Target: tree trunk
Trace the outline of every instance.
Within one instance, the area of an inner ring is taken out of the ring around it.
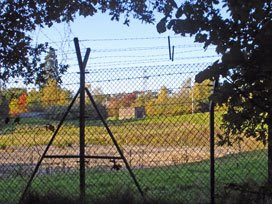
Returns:
[[[268,144],[268,184],[272,185],[272,114],[270,114],[268,118],[269,118],[268,125],[268,142],[267,140]]]

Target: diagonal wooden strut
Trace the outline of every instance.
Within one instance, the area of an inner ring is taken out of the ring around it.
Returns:
[[[120,156],[124,162],[126,167],[136,186],[142,196],[144,197],[144,194],[136,178],[127,161],[115,138],[108,125],[104,119],[97,106],[91,94],[87,88],[85,88],[87,94],[100,119],[101,120],[109,135],[117,150]]]
[[[80,90],[78,90],[78,91],[71,102],[62,118],[59,123],[49,142],[46,147],[43,153],[34,170],[24,190],[20,199],[19,203],[23,203],[24,200],[28,191],[35,176],[41,164],[47,153],[55,138],[62,125],[68,114],[74,103],[76,99],[79,94]]]

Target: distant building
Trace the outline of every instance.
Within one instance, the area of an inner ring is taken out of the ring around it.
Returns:
[[[120,108],[119,111],[119,118],[120,120],[125,119],[134,119],[132,118],[140,119],[145,117],[145,108],[143,107],[130,107],[126,108]]]

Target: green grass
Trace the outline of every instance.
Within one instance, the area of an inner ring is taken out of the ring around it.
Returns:
[[[167,123],[184,122],[196,124],[201,125],[210,123],[209,122],[209,114],[208,112],[206,113],[201,113],[187,114],[175,116],[160,116],[149,118],[147,118],[143,120],[133,120],[131,121],[135,124],[146,124],[166,122]]]
[[[108,124],[110,128],[120,145],[144,145],[163,146],[167,145],[172,146],[207,146],[209,143],[209,117],[208,113],[196,113],[194,114],[190,114],[178,116],[165,116],[135,120],[108,120]],[[0,143],[9,146],[24,146],[43,145],[48,143],[52,135],[51,131],[46,131],[45,124],[50,123],[56,127],[59,121],[40,119],[34,120],[36,119],[23,118],[20,125],[9,125],[5,127],[0,136]],[[87,144],[93,144],[108,145],[113,143],[110,140],[107,132],[100,121],[92,121],[86,120],[86,140]],[[67,144],[78,144],[79,132],[78,121],[68,120],[63,125],[59,132],[53,145],[63,147]]]
[[[138,120],[108,120],[109,126],[120,146],[127,145],[147,145],[161,147],[170,146],[180,148],[185,146],[200,147],[209,147],[209,117],[208,113],[197,113],[188,115],[165,117],[157,117]],[[209,201],[209,161],[202,161],[194,163],[186,164],[176,166],[160,167],[145,169],[135,169],[134,171],[147,197],[152,200],[167,201],[178,201],[186,203],[201,203]],[[218,195],[224,195],[225,192],[224,187],[230,183],[237,183],[241,184],[248,181],[260,184],[265,182],[267,173],[266,166],[267,154],[263,151],[246,152],[235,155],[226,156],[216,160],[216,191]],[[50,123],[56,127],[59,121],[42,119],[37,120],[31,119],[22,119],[20,125],[10,125],[5,127],[4,134],[0,134],[0,151],[5,151],[11,146],[15,148],[19,146],[47,145],[53,133],[45,129],[44,125]],[[112,192],[119,191],[124,192],[128,189],[133,192],[137,199],[140,199],[134,184],[126,171],[113,172],[102,170],[88,169],[86,175],[87,196],[91,199],[96,198],[101,199],[105,196],[109,196]],[[33,182],[32,189],[39,194],[43,195],[53,193],[67,197],[75,197],[79,195],[78,188],[79,184],[78,177],[78,172],[74,173],[67,173],[48,175],[39,175]],[[18,200],[21,193],[27,181],[27,176],[10,175],[10,178],[0,180],[0,203],[13,203]],[[67,120],[64,124],[56,138],[53,145],[60,148],[65,148],[79,143],[79,134],[78,121]],[[92,144],[107,145],[112,144],[108,134],[100,121],[90,121],[86,120],[86,135],[85,139],[87,145]],[[246,140],[249,149],[255,150],[259,143]],[[221,113],[217,113],[219,123],[217,123],[216,132],[221,131],[218,129],[221,119]]]
[[[117,120],[109,120],[107,121],[111,124],[119,125],[126,124],[148,124],[166,122],[172,123],[179,122],[193,122],[191,123],[202,125],[200,124],[205,124],[209,123],[209,113],[207,112],[205,113],[200,113],[188,114],[173,116],[162,116],[148,117],[144,119],[137,119]],[[218,117],[221,117],[222,113],[218,113]]]
[[[174,202],[175,201],[187,203],[205,203],[209,202],[209,161],[198,162],[176,166],[161,167],[133,170],[137,178],[148,199],[161,201],[165,200]],[[266,167],[267,155],[263,149],[262,151],[247,152],[216,159],[216,189],[217,199],[220,200],[225,193],[225,186],[231,183],[242,184],[249,181],[260,185],[266,182],[267,175],[267,171]],[[88,199],[98,199],[117,191],[123,192],[129,189],[137,199],[141,198],[126,170],[116,172],[103,170],[95,170],[93,169],[86,172],[86,192]],[[78,173],[63,174],[41,175],[35,178],[31,188],[40,195],[44,195],[52,193],[70,198],[76,198],[79,194],[78,188],[79,184],[78,177]],[[26,183],[27,178],[17,177],[6,179],[0,180],[0,201],[4,203],[13,203],[18,200],[21,191]]]

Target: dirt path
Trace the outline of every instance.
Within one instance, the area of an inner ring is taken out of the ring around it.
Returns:
[[[124,146],[123,149],[124,154],[130,165],[133,169],[161,166],[168,166],[195,162],[209,159],[209,149],[206,147],[163,147],[141,146]],[[29,175],[33,170],[37,162],[44,150],[46,146],[34,146],[30,147],[10,147],[5,150],[0,150],[0,178],[6,177],[12,175]],[[79,164],[79,159],[51,159],[45,158],[39,171],[41,173],[64,172],[77,171]],[[93,145],[85,147],[86,155],[107,156],[119,156],[114,146]],[[62,148],[52,146],[47,155],[79,155],[78,146],[74,145],[73,146]],[[106,170],[106,169],[110,170],[113,164],[109,160],[93,159],[86,159],[86,168],[94,168]],[[238,153],[238,150],[229,148],[217,147],[215,156],[218,158],[229,154]],[[118,161],[122,166],[124,168],[122,160]]]

